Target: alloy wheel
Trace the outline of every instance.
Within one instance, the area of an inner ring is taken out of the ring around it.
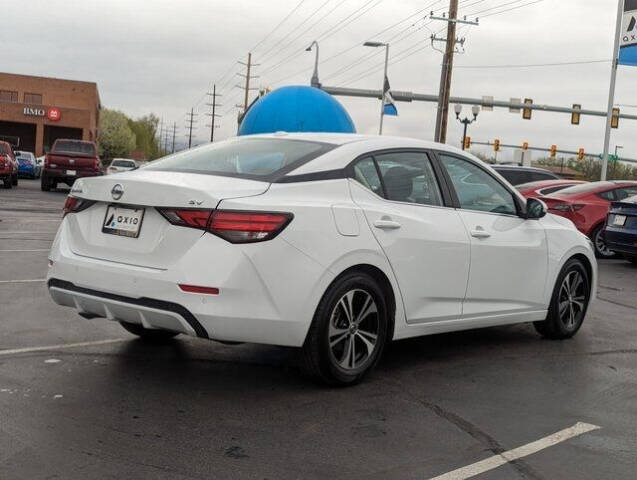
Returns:
[[[559,303],[559,316],[560,320],[566,329],[571,330],[575,329],[583,317],[586,305],[586,283],[580,271],[573,270],[566,275],[561,285],[558,299]]]
[[[344,294],[335,305],[330,317],[328,335],[330,354],[335,363],[341,368],[348,371],[360,369],[368,364],[378,346],[379,322],[379,315],[377,306],[371,294],[364,290],[358,289],[353,289]]]
[[[596,249],[601,256],[606,257],[610,257],[616,254],[611,250],[608,247],[603,236],[603,229],[599,228],[595,236],[594,240]]]

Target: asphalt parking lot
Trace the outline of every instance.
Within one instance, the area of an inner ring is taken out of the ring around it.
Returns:
[[[637,266],[621,260],[600,261],[599,301],[592,306],[581,332],[572,340],[559,343],[540,339],[531,325],[492,328],[409,340],[392,343],[375,373],[361,385],[346,389],[325,389],[306,380],[295,368],[295,350],[256,345],[229,346],[181,336],[159,346],[138,340],[117,325],[101,319],[86,320],[50,301],[44,282],[48,251],[57,227],[67,191],[41,192],[38,181],[21,180],[18,189],[0,190],[0,479],[150,478],[157,479],[429,479],[464,468],[443,478],[510,479],[634,479],[637,459]],[[561,432],[581,422],[600,428],[585,427],[572,434]]]

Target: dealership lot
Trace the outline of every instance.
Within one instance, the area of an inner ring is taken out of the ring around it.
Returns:
[[[637,344],[635,338],[637,315],[637,266],[621,260],[600,261],[599,300],[592,308],[579,335],[567,342],[542,341],[529,324],[420,338],[391,344],[376,372],[361,385],[346,389],[327,389],[306,381],[295,369],[295,350],[255,345],[230,346],[184,337],[159,345],[146,344],[125,332],[120,326],[100,319],[88,321],[52,303],[45,289],[47,254],[60,219],[66,191],[41,192],[37,181],[21,180],[18,188],[0,193],[0,478],[322,478],[424,479],[439,476],[537,441],[581,422],[599,427],[552,445],[547,440],[536,452],[471,477],[480,479],[633,478],[637,460]]]

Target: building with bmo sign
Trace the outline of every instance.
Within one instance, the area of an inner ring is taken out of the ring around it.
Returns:
[[[14,144],[16,149],[34,152],[36,156],[43,155],[57,138],[66,138],[96,141],[98,130],[100,99],[96,83],[4,73],[0,73],[0,139],[7,140]]]

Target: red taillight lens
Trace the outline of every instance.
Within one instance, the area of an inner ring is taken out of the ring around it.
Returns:
[[[158,210],[171,224],[205,230],[218,236],[232,243],[250,243],[268,240],[273,238],[281,232],[293,218],[293,214],[287,213],[273,212],[217,210],[189,209],[176,209],[158,208]]]
[[[68,196],[66,200],[65,204],[63,208],[63,217],[70,213],[76,213],[86,209],[97,202],[94,201],[81,199],[76,197]]]
[[[94,161],[94,168],[95,170],[99,170],[100,168],[100,160],[97,158],[95,158]]]
[[[200,229],[205,229],[207,225],[212,211],[204,209],[171,209],[159,208],[158,210],[170,223],[175,225]]]
[[[293,218],[293,215],[289,213],[269,212],[252,212],[224,210],[214,210],[208,227],[208,231],[232,243],[247,243],[263,241],[273,238],[281,232]]]
[[[219,289],[215,287],[206,287],[190,285],[183,284],[179,284],[179,287],[182,291],[190,293],[206,294],[213,295],[219,295]]]

